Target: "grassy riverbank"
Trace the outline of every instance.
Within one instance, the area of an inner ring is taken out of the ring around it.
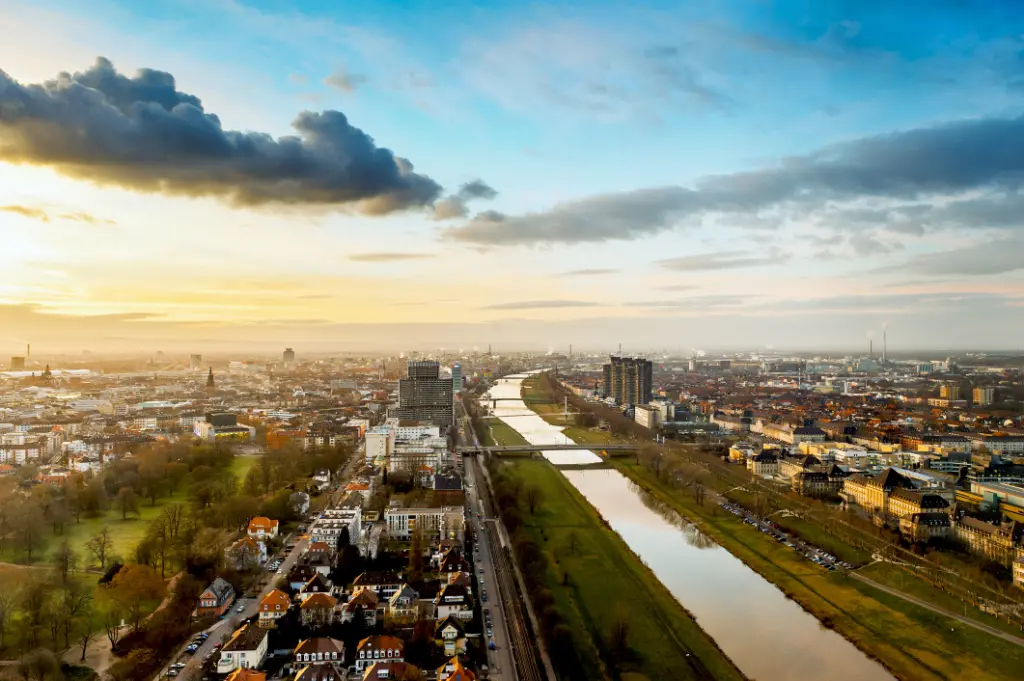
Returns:
[[[649,493],[695,523],[712,538],[791,597],[829,627],[836,629],[868,654],[882,662],[902,679],[1013,679],[1024,662],[1024,648],[975,629],[837,573],[828,573],[730,514],[722,512],[710,499],[701,505],[691,495],[670,486],[631,458],[612,460],[614,466]],[[864,575],[942,608],[957,611],[962,607],[956,599],[917,578],[907,577],[905,586],[888,566],[871,566]],[[869,554],[835,537],[817,525],[795,517],[776,516],[778,521],[811,541],[858,565],[869,561]],[[597,444],[617,441],[607,432],[570,426],[565,432],[578,442]],[[969,616],[1013,634],[1013,628],[969,608]],[[536,380],[524,381],[524,394],[537,399],[546,396]],[[550,415],[557,404],[530,404],[539,414],[556,424]],[[731,494],[744,496],[742,489]],[[713,489],[717,480],[709,479]]]
[[[540,492],[541,500],[533,515],[524,514],[524,529],[547,552],[550,566],[548,582],[557,606],[570,628],[581,658],[587,662],[586,678],[616,678],[628,673],[635,679],[743,679],[739,671],[658,580],[557,469],[541,458],[503,463],[504,470]],[[612,651],[612,628],[625,623],[628,653]]]

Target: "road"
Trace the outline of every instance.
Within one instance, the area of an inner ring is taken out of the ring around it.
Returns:
[[[186,666],[181,671],[178,678],[183,679],[197,680],[202,678],[203,659],[212,652],[217,644],[226,642],[232,634],[246,619],[257,615],[260,601],[274,588],[274,583],[278,577],[275,573],[264,571],[263,577],[264,585],[258,598],[250,599],[239,599],[231,605],[225,618],[205,630],[210,636],[200,647],[194,655],[189,656],[185,651],[191,640],[184,644],[172,661],[185,662]],[[287,573],[306,549],[308,544],[308,539],[301,539],[282,561],[282,570]],[[237,610],[240,604],[245,606],[241,614]]]
[[[933,612],[958,621],[969,626],[1017,645],[1024,647],[1024,639],[1002,631],[985,624],[956,613],[934,605],[901,591],[894,589],[870,579],[851,570],[849,576],[884,592],[912,603]]]
[[[482,606],[490,610],[496,647],[496,651],[488,651],[488,664],[490,671],[490,678],[502,681],[515,681],[517,678],[509,644],[508,627],[506,620],[505,607],[495,580],[497,573],[491,548],[485,532],[480,532],[485,521],[476,519],[476,514],[480,508],[479,488],[487,482],[478,479],[475,473],[476,466],[469,464],[466,478],[469,513],[477,542],[477,551],[474,566],[478,573],[478,579],[482,580],[481,589],[491,588],[487,590],[489,601]],[[496,531],[493,524],[489,532]],[[483,568],[482,575],[479,568]]]

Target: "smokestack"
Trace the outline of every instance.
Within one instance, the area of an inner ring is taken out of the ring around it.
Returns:
[[[887,331],[883,328],[883,347],[882,360],[884,364],[886,362],[887,350]]]
[[[873,358],[873,339],[869,339],[869,357]]]
[[[26,353],[26,359],[29,359],[30,357],[30,348],[31,348],[30,344],[27,344]]]

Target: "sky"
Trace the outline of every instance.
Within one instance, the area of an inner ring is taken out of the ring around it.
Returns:
[[[30,344],[42,351],[205,351],[242,349],[402,349],[476,346],[691,351],[699,348],[860,349],[887,328],[890,349],[1017,349],[1024,330],[1024,3],[995,0],[586,2],[168,0],[0,1],[0,358]]]

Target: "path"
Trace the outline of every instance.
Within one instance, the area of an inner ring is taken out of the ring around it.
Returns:
[[[1024,639],[1013,635],[951,611],[939,607],[910,595],[877,582],[855,572],[850,572],[849,576],[884,592],[912,603],[938,614],[945,616],[1022,647],[1024,647]]]

